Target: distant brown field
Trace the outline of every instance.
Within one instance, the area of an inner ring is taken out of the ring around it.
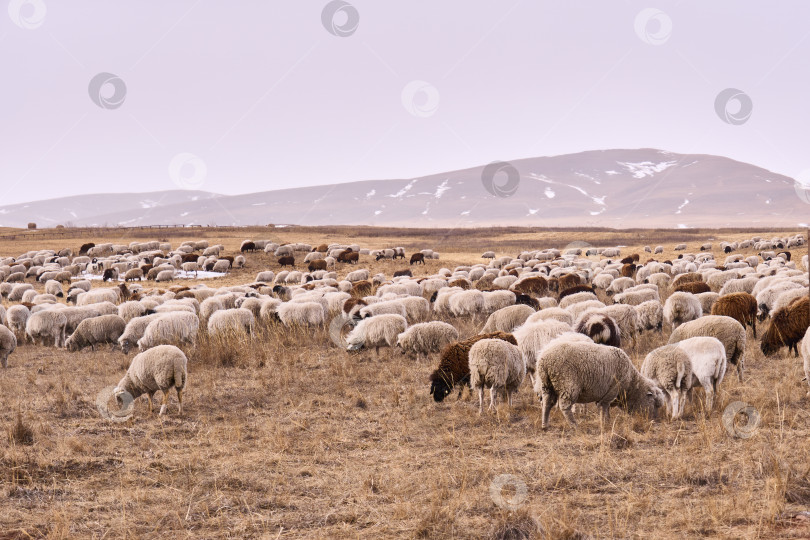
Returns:
[[[0,538],[363,538],[792,538],[810,538],[810,473],[810,402],[800,360],[783,352],[765,359],[749,331],[743,384],[731,369],[720,387],[714,412],[704,418],[699,389],[681,421],[645,419],[612,409],[610,432],[600,436],[598,413],[592,405],[578,415],[579,429],[573,432],[555,408],[548,432],[540,431],[540,403],[526,381],[512,409],[500,404],[497,414],[478,415],[476,399],[450,397],[438,405],[429,397],[427,379],[436,361],[417,363],[386,349],[378,360],[371,351],[351,354],[334,346],[326,329],[306,333],[268,325],[253,338],[224,344],[204,339],[189,354],[189,383],[181,416],[173,394],[168,416],[148,415],[145,403],[138,399],[134,417],[120,424],[103,419],[95,408],[97,393],[120,380],[133,356],[107,350],[77,353],[22,344],[0,373]],[[427,247],[441,252],[441,258],[412,268],[418,277],[463,264],[480,263],[483,250],[514,256],[523,250],[565,246],[578,241],[601,247],[623,245],[622,254],[641,253],[641,262],[653,257],[642,246],[666,246],[658,260],[676,259],[675,244],[685,242],[692,253],[709,240],[720,263],[719,241],[792,234],[801,230],[680,230],[418,229],[259,227],[255,228],[163,229],[156,231],[104,230],[93,236],[53,236],[53,229],[27,233],[0,228],[0,256],[15,256],[32,249],[77,249],[84,242],[181,241],[205,238],[233,254],[245,238],[307,243],[352,242],[371,249],[403,245],[408,254]],[[754,406],[762,421],[750,438],[732,438],[721,420],[723,409],[737,400]],[[250,282],[261,269],[280,270],[273,255],[247,254],[248,267],[216,280],[195,281],[212,287]],[[379,261],[363,255],[358,266],[339,265],[339,275],[360,267],[387,274],[408,266],[407,261]],[[648,351],[667,342],[669,328],[662,333],[646,332],[631,356],[638,367]],[[464,338],[477,333],[485,320],[451,320]],[[512,479],[527,492],[513,510],[495,503],[520,499]],[[807,249],[791,250],[797,262]],[[502,492],[496,486],[513,474]]]

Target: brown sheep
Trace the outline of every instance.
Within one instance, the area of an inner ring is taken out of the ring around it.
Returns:
[[[320,244],[320,245],[316,247],[311,251],[316,252],[324,253],[328,252],[328,245],[326,244]]]
[[[674,292],[686,292],[694,294],[698,294],[706,292],[711,292],[709,285],[701,281],[696,281],[694,282],[687,282],[675,287]]]
[[[371,295],[373,292],[373,284],[367,280],[363,280],[354,283],[352,287],[351,294],[356,297],[360,298],[362,297]]]
[[[548,290],[555,293],[559,292],[560,288],[560,284],[558,278],[548,278],[547,281],[548,286]]]
[[[559,298],[561,301],[564,297],[581,292],[590,292],[595,294],[593,287],[586,285],[578,285],[573,287],[567,288],[559,294]]]
[[[516,304],[521,304],[531,306],[535,311],[539,311],[541,308],[540,304],[537,300],[526,294],[520,293],[516,295]]]
[[[337,262],[342,262],[352,264],[356,264],[359,260],[359,253],[357,252],[346,251],[339,254],[337,258]]]
[[[580,276],[573,273],[568,274],[564,275],[559,278],[559,290],[563,290],[571,288],[581,284]]]
[[[794,300],[789,304],[777,310],[774,314],[769,327],[762,336],[761,345],[762,352],[767,356],[774,354],[783,346],[787,346],[789,353],[792,349],[798,357],[798,344],[803,338],[810,324],[810,299],[806,296]]]
[[[410,261],[410,265],[421,263],[425,266],[424,254],[420,253],[415,253],[411,255]]]
[[[293,256],[281,256],[283,257],[279,257],[278,262],[279,263],[281,267],[287,266],[291,266],[294,267],[295,265],[295,260]]]
[[[623,277],[634,278],[638,267],[631,263],[629,264],[624,264],[621,269],[621,276]]]
[[[406,269],[404,270],[398,270],[394,272],[393,277],[400,277],[402,276],[413,277],[413,274],[410,269]]]
[[[546,278],[542,276],[531,276],[533,277],[526,278],[520,281],[513,286],[513,292],[529,295],[544,296],[548,291],[548,282]]]
[[[193,253],[190,253],[186,254],[182,254],[181,259],[182,263],[197,262],[199,258],[199,256]]]
[[[250,241],[245,241],[240,247],[240,252],[243,253],[250,252],[254,252],[256,251],[256,247],[254,242]]]
[[[364,306],[368,305],[366,301],[361,298],[353,297],[346,300],[343,305],[343,309],[344,313],[349,314],[355,306]]]
[[[309,272],[313,272],[319,270],[327,270],[327,263],[324,259],[319,260],[311,261],[307,267]]]
[[[674,277],[672,281],[671,286],[674,288],[686,283],[697,282],[703,282],[703,276],[699,273],[694,272],[690,273],[680,274]]]
[[[448,287],[458,287],[462,289],[470,289],[471,285],[469,281],[463,278],[458,278],[448,283]]]
[[[711,312],[712,315],[723,315],[736,319],[742,326],[750,325],[753,329],[753,338],[757,338],[756,325],[757,303],[755,297],[748,293],[744,292],[738,292],[722,296],[712,305]]]
[[[429,377],[431,384],[429,392],[436,402],[441,402],[452,390],[455,385],[459,385],[459,397],[460,399],[465,384],[469,384],[470,375],[469,362],[469,352],[472,345],[483,339],[501,339],[517,346],[517,342],[513,334],[502,332],[492,332],[494,333],[476,335],[466,340],[456,342],[449,345],[442,351],[438,367]]]
[[[86,243],[81,246],[79,250],[79,254],[80,256],[87,255],[87,253],[91,248],[95,247],[95,243],[89,242],[91,243]]]

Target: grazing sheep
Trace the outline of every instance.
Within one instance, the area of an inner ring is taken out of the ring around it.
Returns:
[[[763,353],[767,356],[774,354],[783,346],[788,346],[788,352],[794,351],[798,357],[798,344],[803,338],[810,323],[810,312],[808,308],[810,301],[807,296],[803,296],[775,312],[769,326],[762,336],[760,347]]]
[[[629,305],[635,306],[647,301],[654,300],[659,300],[659,296],[657,290],[651,289],[639,289],[631,290],[627,290],[614,296],[614,303],[628,304]]]
[[[736,365],[739,382],[742,382],[745,361],[746,333],[744,327],[734,319],[726,316],[708,315],[681,325],[672,332],[668,343],[673,344],[694,337],[716,337],[724,346],[728,363]]]
[[[577,427],[571,409],[574,404],[596,402],[601,410],[600,425],[603,432],[609,421],[609,406],[617,399],[631,411],[636,410],[656,417],[659,408],[665,406],[666,400],[663,393],[653,381],[641,375],[636,369],[625,352],[618,348],[592,343],[566,340],[562,339],[551,344],[541,353],[537,366],[535,390],[543,398],[542,429],[547,429],[551,408],[557,403],[571,426]]]
[[[526,324],[537,321],[553,319],[565,323],[569,326],[573,326],[574,318],[570,311],[557,307],[547,307],[549,308],[544,308],[533,314],[526,320]]]
[[[354,351],[364,348],[374,348],[376,356],[379,356],[379,348],[385,346],[392,347],[396,345],[398,336],[407,329],[407,320],[400,315],[392,314],[383,314],[364,319],[347,335],[347,351]]]
[[[492,313],[487,320],[487,321],[480,333],[489,333],[498,331],[510,333],[516,328],[522,325],[530,315],[536,312],[531,307],[524,305],[512,305],[500,309]]]
[[[0,365],[2,368],[6,368],[8,364],[7,362],[9,355],[15,351],[17,344],[16,338],[13,332],[3,325],[0,325]]]
[[[279,257],[278,262],[278,264],[282,267],[286,266],[290,266],[294,267],[295,265],[295,260],[293,256],[289,255],[290,256],[285,256]],[[283,246],[281,247],[285,247],[287,246]]]
[[[421,263],[425,266],[425,255],[422,253],[413,253],[410,259],[410,265]]]
[[[67,322],[65,314],[60,311],[54,310],[46,310],[33,313],[27,319],[25,330],[28,337],[35,344],[39,343],[44,346],[51,345],[58,347],[63,347],[65,342],[65,329]]]
[[[592,292],[583,291],[581,292],[577,292],[566,296],[560,295],[559,307],[564,309],[569,307],[574,304],[594,300],[598,300],[597,296]]]
[[[363,319],[384,314],[396,314],[407,318],[407,311],[404,304],[399,300],[382,301],[370,304],[360,308],[354,317],[356,320]]]
[[[416,324],[411,326],[397,337],[396,346],[401,349],[402,353],[415,357],[418,362],[422,356],[427,357],[431,354],[439,352],[448,345],[458,340],[458,330],[448,323],[437,321]]]
[[[527,322],[513,333],[517,343],[526,364],[527,371],[533,384],[537,359],[544,348],[554,339],[567,332],[571,332],[571,325],[554,319],[548,319],[535,322]]]
[[[483,414],[483,394],[485,386],[490,388],[490,410],[495,407],[496,397],[497,392],[501,391],[505,392],[508,405],[512,407],[512,393],[516,392],[525,377],[526,366],[519,350],[516,346],[499,339],[483,339],[472,345],[469,354],[470,383],[471,389],[477,389],[479,398],[479,414]]]
[[[663,307],[659,301],[655,300],[650,300],[635,306],[637,312],[640,329],[649,330],[661,330],[663,322]]]
[[[27,321],[31,314],[30,310],[26,306],[20,305],[15,305],[9,307],[6,313],[6,321],[8,328],[14,332],[21,339],[24,335]]]
[[[131,349],[137,346],[137,342],[142,338],[150,322],[163,315],[161,314],[151,314],[131,319],[127,324],[123,333],[118,339],[118,343],[124,354],[128,354]]]
[[[159,345],[176,344],[186,343],[194,347],[199,327],[199,319],[196,314],[185,311],[176,311],[162,314],[148,324],[142,338],[136,342],[141,352]]]
[[[98,303],[109,302],[116,305],[120,300],[120,291],[116,288],[100,288],[90,290],[79,295],[76,304],[78,306],[85,306]]]
[[[576,324],[574,330],[589,337],[596,343],[617,347],[621,347],[621,331],[616,321],[609,316],[595,311],[587,311],[580,316]]]
[[[110,344],[112,349],[114,349],[125,329],[127,323],[120,316],[113,314],[108,314],[82,320],[65,343],[66,349],[72,352],[80,350],[88,346],[95,350],[95,344]]]
[[[451,295],[448,300],[449,311],[452,315],[457,317],[470,316],[477,316],[485,311],[485,301],[484,294],[478,290],[464,290]]]
[[[254,330],[254,324],[255,318],[253,312],[245,308],[236,308],[234,309],[220,310],[213,313],[207,323],[207,328],[210,335],[222,335],[227,336],[233,334],[244,333],[252,337]]]
[[[61,283],[54,280],[50,280],[45,283],[45,293],[53,295],[56,297],[60,298],[64,297],[64,292]]]
[[[285,302],[277,306],[275,311],[279,319],[285,326],[290,327],[323,326],[325,319],[325,312],[324,307],[321,303],[315,302]]]
[[[752,326],[753,332],[753,337],[756,339],[757,302],[754,296],[746,292],[737,292],[721,296],[713,305],[711,309],[711,314],[731,317],[738,321],[743,326]]]
[[[672,325],[673,329],[684,323],[700,318],[703,314],[702,309],[702,305],[694,294],[682,292],[675,292],[667,299],[663,309],[665,323]]]
[[[675,420],[681,417],[686,401],[686,396],[692,385],[692,369],[689,355],[676,345],[666,345],[653,350],[645,357],[640,370],[642,375],[656,382],[668,397],[667,406],[671,413],[671,418]]]
[[[152,411],[152,403],[154,394],[159,390],[163,392],[162,404],[159,415],[165,414],[168,406],[168,392],[173,386],[176,390],[178,401],[178,413],[182,414],[182,393],[188,379],[187,368],[187,359],[184,353],[176,347],[171,345],[159,345],[135,356],[126,373],[113,390],[113,394],[120,403],[125,392],[131,395],[134,400],[145,393],[148,399],[150,415]]]
[[[615,321],[618,326],[620,331],[621,343],[626,344],[632,344],[631,346],[635,347],[640,324],[637,310],[635,306],[620,304],[615,304],[599,309],[597,312],[608,316]]]
[[[710,413],[713,406],[713,398],[717,391],[717,387],[723,380],[727,367],[726,351],[721,341],[713,337],[694,337],[678,342],[676,345],[685,351],[689,357],[693,376],[693,385],[696,380],[703,388],[706,394],[706,411]]]
[[[500,339],[517,346],[517,342],[514,335],[500,332],[490,334],[482,334],[449,345],[442,352],[438,368],[432,372],[429,378],[431,384],[429,392],[433,397],[434,401],[439,402],[443,401],[445,397],[451,393],[455,385],[459,385],[459,399],[464,387],[469,381],[470,377],[469,360],[469,350],[477,342],[483,339]]]
[[[701,281],[697,281],[693,282],[684,283],[674,288],[674,292],[682,292],[694,294],[698,294],[702,293],[711,292],[709,285]]]
[[[127,282],[136,280],[143,281],[144,275],[142,268],[134,268],[127,271],[124,276],[124,281]]]

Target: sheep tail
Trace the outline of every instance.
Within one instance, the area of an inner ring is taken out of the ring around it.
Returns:
[[[686,367],[684,361],[677,361],[677,375],[675,387],[678,388],[682,388],[683,380],[686,374]]]

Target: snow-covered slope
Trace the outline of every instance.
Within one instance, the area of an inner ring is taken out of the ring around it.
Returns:
[[[511,160],[515,172],[510,180],[505,171],[496,175],[488,190],[482,177],[493,168],[484,166],[405,180],[376,180],[280,190],[233,196],[196,192],[173,192],[159,203],[146,208],[148,201],[160,201],[163,193],[95,196],[116,198],[116,208],[94,203],[80,209],[69,198],[0,208],[0,226],[24,226],[29,220],[43,224],[70,221],[76,224],[189,224],[248,225],[273,223],[318,225],[338,224],[459,227],[489,225],[652,227],[793,226],[810,221],[810,207],[796,196],[793,179],[744,163],[713,155],[684,155],[653,149],[591,151],[561,156]],[[514,191],[508,198],[493,194]],[[70,214],[59,213],[58,208],[72,209]],[[50,215],[51,221],[38,216]]]

